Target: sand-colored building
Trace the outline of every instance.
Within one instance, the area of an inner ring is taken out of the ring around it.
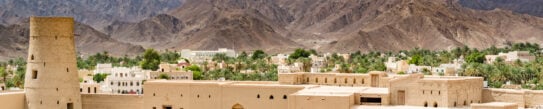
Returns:
[[[100,89],[100,84],[96,83],[80,83],[80,93],[83,94],[91,94],[102,93]]]
[[[28,54],[27,61],[27,68],[24,87],[25,89],[26,108],[31,109],[82,109],[81,100],[79,89],[78,69],[76,65],[74,34],[74,19],[69,17],[30,17],[30,33]]]
[[[205,81],[183,80],[160,80],[148,81],[144,87],[145,94],[129,95],[105,94],[85,94],[84,91],[95,92],[92,85],[79,84],[77,78],[73,38],[63,36],[57,42],[54,37],[48,36],[42,31],[35,34],[33,29],[43,29],[43,27],[58,25],[73,28],[73,18],[67,18],[31,17],[31,36],[39,36],[39,39],[31,39],[29,53],[25,88],[25,92],[0,93],[0,101],[2,108],[13,109],[362,109],[364,105],[382,106],[384,108],[390,106],[437,107],[457,107],[483,109],[495,108],[510,109],[516,106],[523,107],[534,107],[543,105],[543,91],[499,89],[483,89],[483,77],[429,76],[420,74],[398,75],[375,71],[364,74],[320,73],[299,72],[295,73],[279,73],[279,81]],[[69,30],[58,29],[50,31],[62,33]],[[51,52],[50,48],[56,48],[56,52]],[[66,46],[58,43],[71,43]],[[41,42],[44,36],[45,42]],[[80,92],[76,91],[79,86]]]
[[[535,56],[529,55],[531,54],[527,51],[510,51],[512,52],[504,53],[500,53],[497,55],[486,55],[485,58],[486,59],[485,62],[488,63],[493,63],[499,58],[503,59],[504,62],[509,63],[514,62],[518,60],[520,60],[522,62],[527,62],[535,60]]]
[[[397,60],[397,58],[395,57],[389,57],[387,61],[387,62],[384,63],[387,69],[387,72],[391,72],[398,73],[402,72],[405,73],[408,71],[409,67],[409,65],[407,61],[405,60]]]
[[[160,75],[167,75],[169,78],[169,80],[192,80],[193,78],[193,73],[190,71],[188,71],[184,70],[184,66],[182,67],[177,64],[160,64],[159,67],[160,68],[156,71],[150,72],[148,80],[153,80],[160,79]]]
[[[278,54],[276,55],[271,57],[271,60],[270,60],[272,64],[280,65],[284,65],[287,64],[287,60],[289,56],[288,54]]]

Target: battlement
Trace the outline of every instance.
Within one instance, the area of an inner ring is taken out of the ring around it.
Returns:
[[[73,37],[74,33],[74,19],[71,17],[38,17],[32,16],[34,17],[30,17],[30,36],[33,37],[37,36],[42,37]]]

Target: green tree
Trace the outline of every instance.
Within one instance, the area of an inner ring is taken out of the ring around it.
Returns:
[[[412,56],[410,60],[407,62],[410,64],[420,65],[422,62],[422,56],[420,55],[415,55],[413,56]]]
[[[199,80],[203,79],[202,71],[200,67],[196,65],[193,65],[185,67],[185,70],[192,71],[193,73],[193,79],[195,80]]]
[[[160,54],[160,58],[162,62],[166,62],[172,64],[178,63],[177,62],[180,57],[180,54],[176,52],[167,51],[165,52]]]
[[[475,62],[476,63],[483,63],[485,59],[485,54],[483,53],[477,52],[475,52],[470,54],[466,57],[465,61],[466,59],[466,62],[471,63]]]
[[[7,75],[8,77],[8,72],[6,71],[4,66],[0,66],[0,77],[2,78],[2,82],[5,83],[6,83]]]
[[[160,67],[157,65],[159,65],[161,61],[160,60],[160,55],[153,49],[148,49],[144,52],[143,59],[140,64],[140,67],[143,69],[152,70],[156,70]]]
[[[254,51],[251,57],[251,59],[255,60],[259,59],[263,59],[267,57],[267,55],[264,51],[260,50],[256,50],[255,53]]]
[[[108,74],[104,73],[98,73],[93,75],[93,80],[97,82],[98,83],[102,82],[103,81],[107,78]]]
[[[171,77],[167,74],[163,74],[165,73],[161,74],[157,77],[160,79],[164,79],[169,80],[170,78]]]
[[[312,53],[301,48],[299,48],[295,50],[294,53],[293,53],[289,55],[289,59],[292,59],[305,58],[309,57]],[[316,54],[316,51],[315,52]]]

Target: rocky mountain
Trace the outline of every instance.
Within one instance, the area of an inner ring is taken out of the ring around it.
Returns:
[[[111,35],[114,39],[125,42],[140,45],[156,48],[160,48],[168,44],[164,42],[174,40],[179,32],[184,29],[184,25],[182,21],[172,16],[164,14],[162,14],[136,23],[124,22],[117,21],[112,24],[107,26],[105,30],[107,34]]]
[[[236,45],[245,44],[260,44],[264,42],[275,42],[271,40],[239,42],[220,40],[208,34],[226,34],[220,38],[253,38],[258,36],[243,37],[238,35],[253,32],[260,32],[269,28],[272,39],[282,38],[281,42],[287,41],[286,46],[276,51],[289,51],[284,49],[291,49],[297,47],[313,48],[323,52],[350,52],[359,50],[363,51],[378,50],[383,51],[411,49],[416,47],[435,50],[444,49],[466,45],[472,47],[482,48],[494,45],[502,45],[508,42],[524,42],[543,43],[542,31],[542,18],[504,10],[478,10],[463,6],[460,0],[332,0],[208,0],[187,0],[181,8],[168,13],[184,21],[185,27],[177,37],[198,37],[187,42],[183,40],[174,40],[180,42],[182,46],[176,47],[187,48],[182,44],[188,44],[196,47],[191,48],[230,47],[228,43]],[[259,21],[263,26],[240,26],[232,31],[225,31],[218,29],[206,29],[215,26],[219,28],[227,28],[233,25],[240,25],[245,21]],[[217,23],[217,19],[225,18],[245,18],[231,23]],[[262,46],[249,46],[253,49],[262,49]],[[264,48],[277,47],[272,44],[267,44]]]
[[[492,10],[496,9],[509,10],[514,12],[532,15],[536,16],[543,17],[543,0],[459,0],[459,2],[462,6],[481,10]]]
[[[109,26],[105,29],[114,39],[126,41],[135,44],[140,44],[149,47],[163,49],[173,49],[177,50],[184,49],[204,49],[211,50],[219,48],[232,48],[238,50],[248,50],[263,49],[269,51],[276,51],[292,49],[303,46],[285,37],[286,29],[282,28],[287,24],[285,23],[278,25],[276,21],[285,20],[289,20],[282,18],[270,18],[269,14],[260,13],[259,10],[244,9],[244,5],[237,5],[246,1],[241,0],[192,0],[187,2],[183,6],[170,13],[171,16],[167,15],[161,15],[136,23],[115,23]],[[268,5],[262,4],[260,9],[282,9],[277,7],[265,7]],[[265,0],[255,2],[269,2]],[[281,13],[286,15],[286,12]]]
[[[143,47],[126,43],[120,42],[110,38],[110,36],[100,32],[87,25],[79,23],[75,23],[75,41],[77,49],[78,54],[83,56],[97,53],[106,51],[113,55],[118,56],[139,54],[144,51]],[[18,57],[25,57],[27,52],[28,47],[29,33],[29,24],[27,18],[26,22],[23,22],[7,26],[0,25],[0,44],[0,60],[5,60]]]
[[[22,19],[28,18],[30,16],[75,16],[76,21],[93,26],[94,28],[101,29],[107,25],[115,21],[135,22],[140,21],[149,17],[157,15],[178,7],[182,4],[183,0],[0,0],[0,24],[10,25],[15,22],[18,22]]]
[[[309,48],[316,49],[321,52],[340,52],[367,51],[395,51],[416,48],[414,47],[436,50],[448,49],[460,46],[483,48],[493,45],[499,46],[511,42],[522,42],[543,43],[543,18],[539,17],[541,5],[537,5],[541,0],[398,0],[214,0],[142,1],[82,1],[98,4],[103,3],[113,3],[105,6],[94,6],[96,8],[85,8],[90,6],[80,6],[89,11],[72,11],[76,5],[71,2],[61,3],[50,1],[38,1],[37,5],[32,2],[24,5],[34,6],[53,4],[56,12],[77,13],[76,18],[86,24],[89,23],[97,29],[80,29],[91,36],[84,40],[78,40],[78,42],[89,40],[108,40],[113,44],[127,45],[123,48],[114,48],[120,50],[139,51],[137,45],[146,48],[182,50],[183,49],[204,49],[211,50],[219,48],[231,48],[240,51],[249,51],[257,49],[262,49],[273,53],[288,52],[296,48]],[[5,51],[14,51],[25,48],[24,40],[20,39],[21,34],[13,31],[24,31],[10,28],[25,28],[11,25],[0,28],[0,33],[18,37],[11,37],[1,41],[9,43],[2,47],[11,49]],[[110,50],[109,45],[96,41],[83,44],[98,47],[82,48],[82,52],[88,50],[92,52],[103,49]],[[13,22],[13,8],[21,8],[12,6],[0,11],[0,15],[10,19],[0,20],[4,22]],[[0,4],[25,4],[17,2],[28,2],[27,1],[0,1]],[[42,8],[52,6],[41,6],[42,13],[52,13]],[[31,11],[20,11],[25,15],[32,15]],[[97,11],[96,7],[108,9]],[[149,4],[149,6],[137,5],[132,4]],[[110,17],[100,17],[104,13]],[[83,19],[77,16],[90,16]],[[69,11],[58,11],[64,9]]]

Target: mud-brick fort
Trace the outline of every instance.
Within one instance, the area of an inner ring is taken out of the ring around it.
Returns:
[[[389,75],[384,72],[375,71],[364,74],[324,73],[279,73],[279,81],[203,81],[181,80],[174,81],[162,80],[147,81],[144,85],[144,94],[138,95],[94,94],[80,94],[75,55],[74,32],[74,19],[69,17],[30,17],[30,36],[27,64],[25,92],[0,93],[0,108],[5,109],[363,109],[368,107],[389,108],[407,107],[422,108],[463,108],[486,109],[500,109],[533,108],[543,105],[543,91],[500,89],[483,88],[483,77],[469,77],[447,76],[443,77],[425,76],[420,74],[400,75]]]

